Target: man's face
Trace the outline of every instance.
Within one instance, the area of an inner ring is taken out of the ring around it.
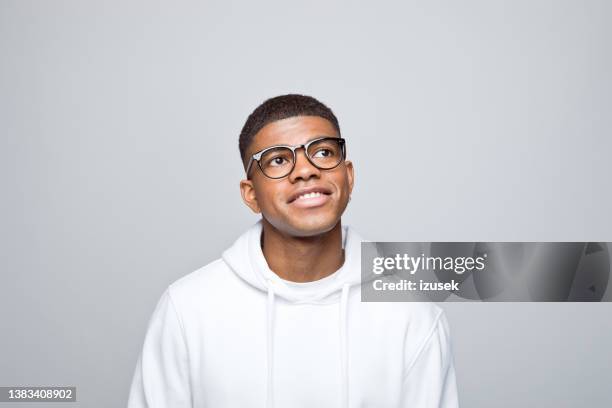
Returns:
[[[266,221],[282,233],[298,237],[314,236],[331,230],[338,222],[347,205],[353,186],[353,167],[351,161],[344,161],[332,170],[321,170],[312,165],[305,156],[304,148],[296,150],[296,160],[295,167],[289,175],[280,179],[270,179],[264,175],[255,161],[252,165],[249,173],[250,179],[241,180],[241,193],[244,201],[254,212],[262,214]],[[317,116],[299,116],[273,122],[262,128],[255,136],[247,151],[247,161],[255,153],[273,145],[300,145],[322,136],[338,136],[334,126],[327,120]],[[303,193],[315,192],[304,198]]]

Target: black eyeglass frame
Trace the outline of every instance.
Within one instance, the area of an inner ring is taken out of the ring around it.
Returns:
[[[340,137],[324,136],[309,141],[308,143],[293,146],[287,145],[279,145],[271,146],[253,154],[248,163],[246,170],[247,180],[249,177],[249,172],[254,161],[256,161],[263,175],[271,179],[280,179],[288,176],[294,170],[297,160],[296,150],[300,148],[304,148],[305,155],[310,164],[320,170],[332,170],[341,164],[346,158],[346,152],[345,139]],[[279,177],[271,177],[266,174],[262,168],[260,162],[262,155],[271,150],[278,148],[287,148],[291,150],[293,155],[293,163],[291,168],[286,175]],[[308,149],[311,144],[322,141],[323,140],[334,140],[340,145],[342,156],[341,160],[334,166],[329,168],[322,168],[315,164],[309,156],[308,153]]]

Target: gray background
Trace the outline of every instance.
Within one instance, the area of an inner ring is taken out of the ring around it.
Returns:
[[[344,221],[355,226],[368,240],[388,241],[612,241],[611,142],[612,3],[605,1],[432,1],[365,4],[228,2],[38,1],[0,0],[0,223],[0,385],[77,385],[79,402],[70,407],[123,407],[149,316],[166,285],[212,260],[257,218],[240,202],[238,184],[242,175],[236,135],[250,111],[267,97],[289,92],[310,93],[330,105],[339,118],[356,171],[356,188]],[[462,407],[604,407],[612,404],[612,304],[444,303],[451,325]]]

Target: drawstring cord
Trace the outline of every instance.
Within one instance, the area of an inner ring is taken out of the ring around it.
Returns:
[[[347,322],[348,297],[350,285],[345,283],[342,289],[342,293],[340,305],[340,328],[341,350],[342,385],[342,402],[341,407],[346,408],[349,406],[348,393],[349,389],[348,378],[348,355]]]
[[[272,282],[268,280],[268,291],[267,314],[267,399],[266,408],[274,408],[274,399],[273,401],[274,391],[273,387],[274,383],[273,361],[274,337],[274,304],[275,298],[272,286]]]
[[[341,408],[348,408],[349,404],[348,393],[349,395],[348,360],[347,315],[348,315],[348,298],[350,285],[346,282],[343,286],[340,304],[340,328],[339,326],[341,354],[340,354],[342,375],[341,404]],[[274,310],[275,296],[271,281],[268,281],[267,322],[267,391],[266,408],[274,408],[274,316]]]

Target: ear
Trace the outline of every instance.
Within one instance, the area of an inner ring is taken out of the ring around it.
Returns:
[[[257,201],[257,199],[254,186],[253,185],[252,180],[246,179],[240,181],[240,189],[242,198],[245,204],[255,213],[260,213],[261,211]]]
[[[349,183],[349,198],[351,194],[353,189],[354,183],[354,169],[353,164],[351,161],[347,160],[345,162],[345,166],[347,171],[347,175]]]

